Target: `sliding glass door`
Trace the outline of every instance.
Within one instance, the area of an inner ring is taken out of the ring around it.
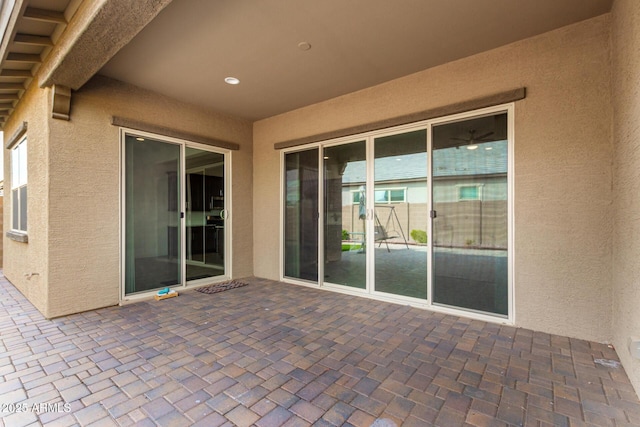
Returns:
[[[185,146],[185,164],[186,172],[185,179],[186,201],[185,231],[186,247],[186,278],[187,282],[224,275],[225,271],[224,261],[225,207],[225,163],[223,154],[203,150]]]
[[[138,294],[167,287],[202,284],[213,279],[226,277],[228,261],[225,253],[228,241],[227,222],[228,217],[227,198],[227,154],[193,144],[123,131],[124,175],[123,215],[124,243],[123,278],[124,296]]]
[[[284,275],[291,278],[317,282],[318,278],[318,226],[319,208],[318,191],[319,173],[318,148],[299,152],[289,153],[285,156],[285,190],[284,217],[285,221],[284,238]]]
[[[433,126],[433,209],[435,213],[433,224],[433,303],[504,316],[508,316],[508,158],[507,113],[500,113],[483,117],[464,120]]]
[[[366,239],[367,218],[366,201],[366,141],[358,141],[345,144],[325,147],[323,151],[324,203],[324,282],[362,289],[366,289],[366,254],[367,250]]]
[[[374,139],[374,190],[375,214],[373,219],[375,250],[375,264],[374,287],[376,291],[426,300],[427,294],[428,227],[429,223],[427,165],[427,130],[422,129],[414,131],[405,132]]]
[[[180,159],[180,145],[127,134],[124,141],[125,159],[125,293],[129,294],[142,292],[163,287],[182,284],[181,227],[180,190],[182,183],[182,171]]]
[[[486,110],[481,114],[434,120],[317,144],[309,148],[284,154],[284,278],[296,279],[347,292],[434,308],[462,310],[484,316],[510,317],[510,242],[509,108]]]

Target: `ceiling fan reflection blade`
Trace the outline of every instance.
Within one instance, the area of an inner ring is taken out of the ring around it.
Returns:
[[[489,136],[493,135],[496,132],[489,132],[485,134],[477,137],[478,138],[474,138],[476,141],[479,140],[486,138]]]

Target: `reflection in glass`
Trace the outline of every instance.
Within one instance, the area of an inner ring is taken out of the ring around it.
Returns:
[[[217,153],[186,147],[185,152],[185,163],[186,173],[185,177],[186,199],[185,233],[187,258],[186,263],[186,281],[224,275],[224,242],[225,224],[223,211],[225,207],[224,180],[224,154]]]
[[[433,181],[432,203],[437,215],[433,223],[433,303],[508,316],[508,180],[507,114],[498,114],[433,127]]]
[[[284,276],[301,279],[318,282],[318,177],[319,173],[318,164],[318,148],[299,152],[285,154],[285,225]]]
[[[366,141],[352,143],[324,148],[324,219],[325,281],[330,283],[365,289],[366,285],[365,228],[366,218],[365,184],[366,176]]]
[[[126,223],[125,250],[125,293],[128,294],[181,284],[180,221],[179,196],[180,180],[180,146],[149,139],[137,138],[127,134],[125,141],[125,182],[126,190],[125,205]]]
[[[375,244],[375,290],[383,292],[423,299],[427,299],[427,234],[429,217],[427,194],[427,140],[426,129],[407,133],[377,138],[374,145],[375,155],[374,171],[375,179],[375,213],[374,218]]]

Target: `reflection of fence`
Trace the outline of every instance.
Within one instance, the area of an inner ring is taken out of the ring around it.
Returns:
[[[507,204],[506,200],[484,201],[476,200],[472,201],[448,202],[436,203],[434,207],[437,212],[437,217],[434,221],[434,243],[439,246],[464,247],[507,248]],[[400,203],[394,204],[398,219],[411,243],[415,243],[409,236],[412,229],[427,230],[429,218],[427,203]],[[349,232],[363,232],[363,221],[358,218],[358,205],[343,206],[342,219],[343,228]],[[389,241],[397,243],[403,243],[402,237]]]

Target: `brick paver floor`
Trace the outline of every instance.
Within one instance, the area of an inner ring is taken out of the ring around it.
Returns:
[[[189,426],[306,426],[310,425],[403,426],[609,426],[640,425],[640,403],[622,367],[597,364],[595,359],[618,360],[615,351],[606,345],[441,314],[413,308],[255,278],[247,279],[250,285],[211,295],[188,291],[175,298],[159,302],[149,301],[45,320],[6,279],[0,277],[0,401],[4,426],[136,425]]]

